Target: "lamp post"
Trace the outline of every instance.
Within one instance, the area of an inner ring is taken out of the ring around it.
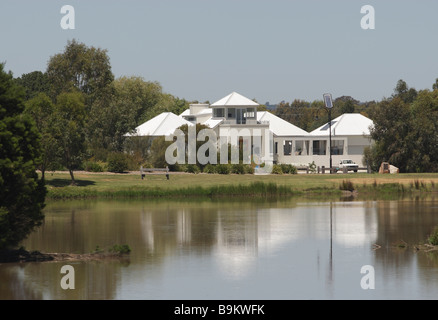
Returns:
[[[331,130],[331,111],[333,107],[332,97],[330,93],[327,93],[323,95],[325,106],[326,107],[328,111],[329,123],[329,152],[330,170],[330,174],[332,174],[332,149]]]

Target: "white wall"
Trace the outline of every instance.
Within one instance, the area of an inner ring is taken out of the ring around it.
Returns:
[[[330,164],[329,139],[328,137],[313,137],[309,138],[299,137],[274,137],[274,144],[276,141],[278,148],[278,153],[273,156],[278,163],[283,163],[297,165],[307,165],[310,163],[315,162],[316,166],[324,166],[328,168]],[[343,155],[332,155],[332,165],[337,166],[341,159],[351,159],[361,167],[365,167],[365,163],[362,163],[363,157],[363,151],[366,146],[370,146],[371,142],[368,137],[358,136],[336,136],[332,138],[332,143],[336,140],[344,140]],[[313,155],[313,141],[317,140],[326,140],[326,155]],[[309,147],[308,154],[297,155],[295,151],[296,143],[299,140],[305,140],[309,141]],[[292,141],[292,148],[291,155],[284,155],[284,145],[285,141]]]

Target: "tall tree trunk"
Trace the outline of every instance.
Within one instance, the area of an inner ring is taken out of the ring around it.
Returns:
[[[74,177],[73,170],[69,169],[69,172],[72,180],[71,185],[75,186],[76,184]]]
[[[42,164],[40,169],[41,173],[42,177],[41,175],[41,180],[45,181],[44,180],[45,178],[45,174],[46,166],[43,164]]]

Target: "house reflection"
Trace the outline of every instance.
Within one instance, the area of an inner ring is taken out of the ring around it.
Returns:
[[[296,241],[301,242],[308,242],[319,239],[327,251],[333,240],[334,245],[348,247],[367,246],[371,249],[377,238],[377,218],[373,203],[353,202],[337,202],[332,204],[332,214],[330,214],[330,203],[304,205],[298,209],[294,208],[253,208],[249,209],[239,208],[172,208],[168,207],[165,211],[142,211],[141,222],[143,239],[149,251],[159,253],[159,255],[168,254],[184,248],[196,253],[212,255],[216,261],[216,265],[227,277],[236,278],[244,277],[255,267],[257,258],[261,255],[272,255]]]

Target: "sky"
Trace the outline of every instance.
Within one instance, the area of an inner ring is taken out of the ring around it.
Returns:
[[[403,79],[409,86],[418,89],[430,89],[438,76],[438,18],[438,0],[383,0],[377,1],[339,0],[333,1],[311,0],[120,0],[0,0],[0,62],[17,77],[36,70],[45,72],[50,56],[63,52],[68,40],[75,39],[90,46],[106,49],[115,77],[128,76],[140,76],[146,80],[159,82],[165,92],[183,99],[214,102],[234,91],[262,103],[275,104],[283,100],[303,99],[308,101],[321,100],[324,93],[331,93],[334,98],[346,95],[361,101],[379,100],[391,96],[398,80]],[[65,15],[60,10],[65,4],[74,7],[75,29],[63,29],[60,22]],[[375,15],[375,29],[363,29],[360,24],[366,14],[360,12],[363,5],[372,5]]]

